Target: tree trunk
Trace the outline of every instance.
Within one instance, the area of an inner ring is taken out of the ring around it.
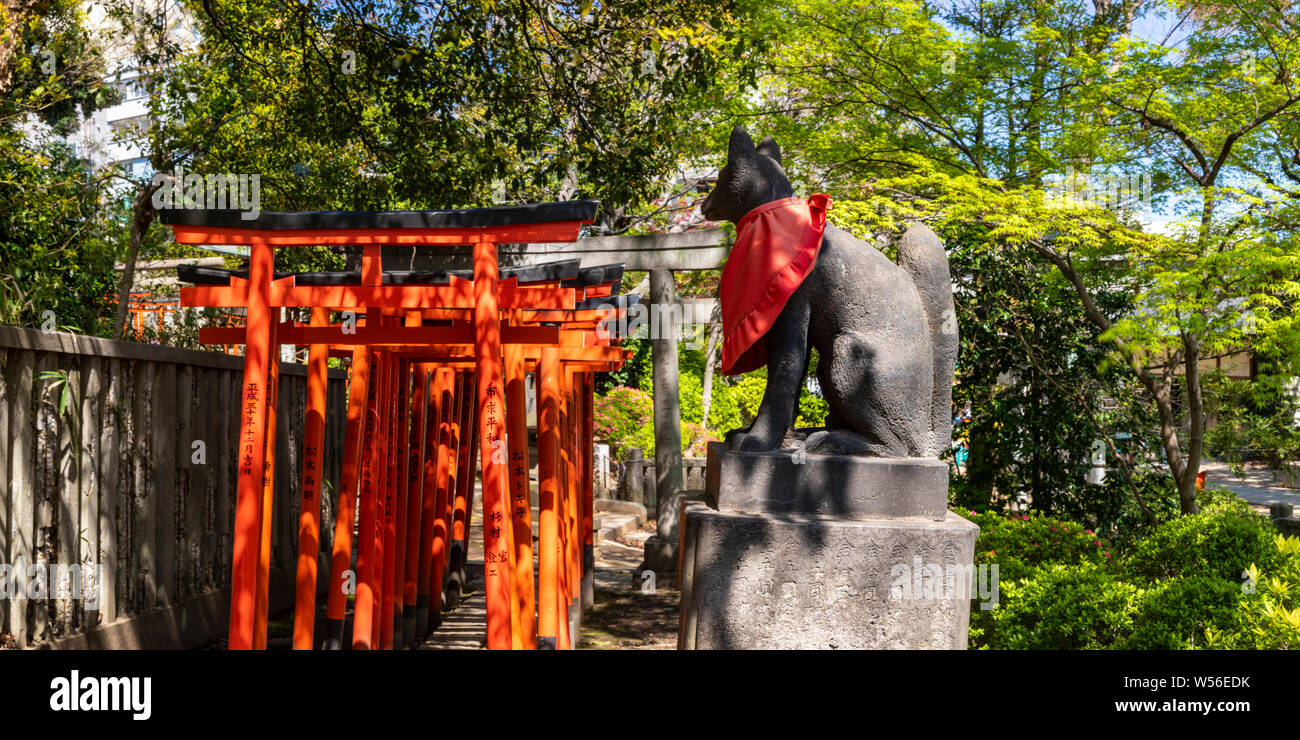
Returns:
[[[159,185],[142,185],[133,203],[129,245],[129,249],[123,272],[119,282],[118,301],[114,318],[113,338],[124,339],[125,329],[131,290],[134,283],[134,273],[141,244],[156,215],[151,198]]]
[[[1200,384],[1199,363],[1201,348],[1199,341],[1189,335],[1184,335],[1184,368],[1187,391],[1189,425],[1188,442],[1188,450],[1182,478],[1178,480],[1179,488],[1180,507],[1183,514],[1195,514],[1200,512],[1196,497],[1196,482],[1201,462],[1204,438],[1204,403]]]
[[[1202,417],[1203,407],[1199,374],[1200,344],[1192,337],[1184,335],[1184,369],[1189,391],[1189,456],[1183,458],[1178,439],[1179,416],[1174,409],[1172,387],[1172,369],[1176,364],[1176,358],[1166,357],[1159,379],[1144,365],[1143,358],[1119,347],[1131,369],[1151,395],[1157,409],[1161,431],[1161,442],[1172,477],[1178,489],[1182,514],[1199,512],[1195,497],[1195,480],[1199,471],[1204,425]],[[1034,244],[1037,251],[1051,261],[1066,279],[1070,281],[1082,303],[1086,317],[1103,332],[1110,329],[1111,325],[1094,302],[1069,259],[1058,254],[1043,244]]]
[[[703,380],[702,403],[702,423],[707,429],[711,401],[715,362],[720,343],[720,317],[716,315],[719,311],[715,305],[714,314],[710,319],[709,334],[707,342]]]

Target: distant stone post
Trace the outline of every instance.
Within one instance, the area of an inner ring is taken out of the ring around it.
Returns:
[[[623,479],[622,483],[625,500],[644,505],[642,461],[642,450],[638,447],[630,447],[625,450],[623,469]]]

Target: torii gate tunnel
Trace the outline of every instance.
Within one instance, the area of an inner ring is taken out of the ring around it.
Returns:
[[[350,636],[353,650],[413,646],[439,619],[444,599],[458,599],[473,505],[476,457],[481,475],[487,644],[490,649],[572,648],[578,636],[569,634],[571,610],[583,608],[583,584],[592,572],[593,373],[619,368],[630,352],[609,344],[611,335],[598,326],[634,303],[634,297],[610,295],[622,276],[622,264],[580,269],[577,259],[503,270],[497,262],[498,243],[573,242],[596,214],[597,200],[463,210],[383,212],[265,212],[247,221],[239,211],[171,210],[161,214],[180,244],[246,245],[251,253],[248,273],[200,268],[183,270],[182,306],[245,308],[246,327],[202,329],[202,343],[245,345],[235,527],[233,535],[229,648],[266,648],[278,367],[280,345],[306,345],[309,351],[293,646],[305,650],[315,646],[322,453],[328,358],[350,359],[345,446],[327,593],[326,649],[343,647],[348,586],[356,585]],[[441,247],[472,245],[473,272],[386,272],[381,261],[384,245]],[[276,250],[305,245],[356,245],[362,248],[361,273],[275,273]],[[539,521],[531,520],[525,374],[536,373]],[[311,310],[308,325],[280,320],[283,306]],[[533,571],[533,527],[537,527],[537,575]],[[339,323],[331,323],[331,311],[354,312]]]

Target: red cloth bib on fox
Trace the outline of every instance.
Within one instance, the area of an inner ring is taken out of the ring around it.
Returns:
[[[732,375],[747,372],[764,366],[767,360],[766,335],[790,297],[814,267],[821,244],[831,200],[826,194],[817,194],[806,200],[793,197],[767,203],[754,209],[738,222],[736,240],[721,276],[720,295],[724,334],[722,353],[722,373]]]

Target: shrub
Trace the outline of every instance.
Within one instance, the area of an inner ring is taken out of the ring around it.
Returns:
[[[1134,470],[1130,481],[1118,470],[1108,471],[1105,487],[1093,487],[1087,493],[1088,498],[1096,497],[1098,502],[1089,504],[1084,508],[1094,516],[1079,519],[1098,531],[1105,533],[1124,550],[1146,535],[1152,529],[1145,513],[1138,504],[1134,489],[1140,494],[1145,505],[1158,522],[1166,522],[1182,516],[1176,485],[1168,474],[1160,470]],[[1102,500],[1110,502],[1110,513],[1106,513],[1100,504]]]
[[[1032,578],[1041,566],[1093,564],[1100,566],[1113,561],[1115,554],[1110,542],[1078,524],[1034,514],[1005,515],[989,512],[966,511],[961,514],[982,528],[976,543],[975,564],[997,564],[1000,584]],[[974,600],[971,605],[970,644],[974,647],[1000,647],[995,617],[1000,609],[982,610]]]
[[[645,457],[653,458],[655,448],[653,417],[653,402],[651,394],[630,387],[616,387],[595,397],[593,430],[596,438],[609,444],[614,457],[621,459],[628,447],[640,447]],[[721,438],[701,424],[683,420],[680,429],[684,457],[704,457],[708,442]]]
[[[1270,521],[1243,509],[1235,495],[1213,490],[1200,501],[1207,513],[1170,520],[1137,544],[1131,555],[1116,562],[1107,542],[1074,523],[1037,516],[961,512],[981,527],[975,561],[999,565],[1000,595],[997,609],[983,612],[972,602],[969,645],[978,648],[1011,649],[1072,649],[1113,648],[1161,650],[1208,648],[1249,649],[1283,649],[1300,647],[1300,539],[1274,535]],[[1243,586],[1242,571],[1250,576]]]
[[[654,451],[653,418],[653,404],[651,395],[638,389],[626,387],[616,387],[595,397],[593,411],[593,437],[609,444],[611,448],[611,455],[620,460],[627,447],[641,447],[646,457],[652,456]]]
[[[1215,513],[1234,514],[1242,516],[1248,516],[1252,514],[1253,510],[1250,503],[1225,486],[1219,484],[1209,483],[1197,495],[1198,505],[1202,513]]]
[[[733,378],[715,375],[712,398],[708,422],[708,427],[720,436],[731,430],[744,427],[751,423],[758,411],[766,385],[766,371],[760,371]],[[697,409],[696,418],[701,413]]]
[[[714,375],[708,424],[708,429],[717,436],[732,429],[748,425],[757,409],[757,402],[751,410],[745,407],[744,392],[757,386],[758,398],[761,402],[763,380],[759,378],[757,383],[746,376],[732,385],[720,373]],[[683,373],[679,378],[679,391],[682,422],[701,423],[703,411],[702,404],[703,385],[701,376],[691,373]]]
[[[1240,583],[1243,571],[1253,563],[1267,570],[1278,559],[1278,549],[1274,543],[1274,528],[1267,518],[1252,514],[1203,513],[1185,516],[1166,522],[1138,543],[1125,564],[1126,572],[1134,578],[1148,582],[1186,576],[1212,576]]]
[[[1132,631],[1142,592],[1132,584],[1121,581],[1095,563],[1087,562],[1075,565],[1051,565],[1037,569],[1031,577],[1002,584],[1000,605],[992,613],[991,623],[981,639],[988,647],[1006,649],[1104,649],[1122,647]]]
[[[1266,570],[1254,565],[1247,569],[1250,578],[1238,598],[1236,623],[1229,629],[1221,631],[1209,627],[1206,632],[1206,646],[1213,648],[1240,649],[1300,649],[1300,538],[1277,535],[1273,539],[1272,566]]]
[[[1206,629],[1223,630],[1235,624],[1238,600],[1241,595],[1241,584],[1213,576],[1199,575],[1165,581],[1144,592],[1138,606],[1138,613],[1134,620],[1136,628],[1124,646],[1131,649],[1179,650],[1204,645]]]
[[[700,458],[707,456],[707,446],[710,441],[720,441],[720,437],[712,433],[703,424],[695,423],[681,422],[681,436],[683,447],[683,457]]]
[[[982,528],[976,543],[975,564],[997,564],[999,568],[999,579],[1004,582],[1029,577],[1035,568],[1045,565],[1058,564],[1104,563],[1113,561],[1115,555],[1110,542],[1079,524],[1034,514],[1003,516],[989,513],[977,514],[972,512],[966,517]]]

